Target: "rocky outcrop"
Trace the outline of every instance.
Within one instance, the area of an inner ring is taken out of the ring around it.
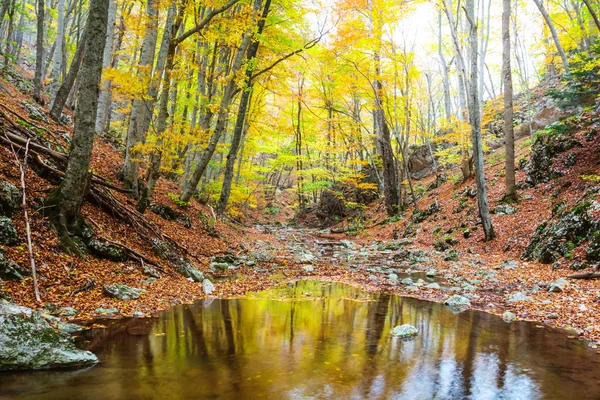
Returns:
[[[93,353],[76,348],[66,331],[72,331],[71,324],[63,324],[62,329],[52,326],[58,321],[50,316],[32,310],[28,308],[19,306],[0,300],[0,370],[29,370],[68,367],[74,367],[93,364],[99,361]]]
[[[564,211],[556,216],[553,221],[546,221],[537,227],[527,247],[521,257],[527,260],[535,260],[545,264],[549,264],[557,261],[560,257],[564,257],[570,255],[574,249],[588,238],[592,247],[597,233],[600,229],[600,222],[592,220],[588,214],[588,209],[592,203],[588,202],[580,205],[568,211]],[[588,253],[588,259],[593,259],[597,255]]]
[[[321,195],[316,211],[316,215],[323,224],[330,224],[345,216],[345,205],[343,197],[330,190],[324,190]]]
[[[422,179],[429,175],[433,170],[435,163],[434,158],[432,157],[430,149],[428,145],[424,145],[413,148],[408,160],[408,169],[410,173],[412,178],[417,180]]]
[[[13,246],[19,244],[19,238],[16,230],[11,219],[4,216],[0,216],[0,245],[4,245]]]
[[[128,258],[127,254],[120,248],[116,246],[96,239],[91,239],[87,245],[90,253],[99,258],[117,262],[122,262],[127,260]]]
[[[185,214],[181,212],[175,210],[169,206],[152,203],[149,207],[152,212],[160,216],[164,219],[170,221],[179,221],[187,228],[191,228],[191,221],[189,217]]]
[[[138,299],[142,293],[147,291],[143,289],[133,288],[123,284],[111,284],[103,287],[103,291],[108,297],[115,298],[119,300],[129,300]]]
[[[0,279],[4,280],[15,281],[19,281],[30,275],[30,272],[19,265],[8,259],[4,250],[0,249]]]
[[[3,215],[7,217],[12,217],[16,212],[20,210],[22,198],[21,192],[12,184],[8,182],[4,181],[0,181],[0,215]]]

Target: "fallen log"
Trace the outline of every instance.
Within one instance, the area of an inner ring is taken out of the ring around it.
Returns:
[[[569,275],[568,274],[567,278],[572,279],[587,279],[585,280],[594,279],[600,279],[600,272],[589,272],[587,273],[581,273]]]

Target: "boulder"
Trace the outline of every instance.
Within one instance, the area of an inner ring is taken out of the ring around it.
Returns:
[[[65,324],[62,330],[56,329],[51,325],[52,320],[43,314],[24,307],[19,306],[0,300],[0,370],[31,370],[55,368],[75,367],[97,363],[97,358],[92,352],[77,349],[66,332],[69,324]]]
[[[185,277],[190,279],[195,282],[202,282],[205,278],[202,272],[197,269],[191,262],[190,260],[184,259],[180,259],[177,264],[179,272]]]
[[[17,281],[24,279],[24,277],[30,275],[30,271],[24,269],[19,265],[8,259],[4,250],[0,249],[0,279],[4,280]]]
[[[413,147],[408,160],[408,169],[410,173],[412,178],[417,180],[422,179],[429,175],[433,170],[435,163],[432,153],[428,145],[421,145],[423,146]]]
[[[322,192],[316,211],[316,216],[318,217],[322,224],[327,225],[338,221],[338,220],[346,215],[346,209],[343,196],[331,190],[327,189]]]
[[[568,286],[569,286],[569,282],[565,279],[561,278],[550,284],[548,288],[548,292],[553,293],[557,293],[565,291]]]
[[[209,296],[214,292],[215,288],[214,284],[208,279],[204,279],[202,283],[203,293]]]
[[[413,285],[414,282],[413,281],[411,278],[405,278],[400,282],[403,284],[408,286]]]
[[[400,325],[395,327],[391,330],[390,334],[396,337],[403,339],[410,339],[415,337],[419,334],[417,328],[409,324],[403,324],[405,325]]]
[[[429,284],[425,286],[425,288],[437,290],[441,289],[440,285],[439,284],[434,282],[434,283]]]
[[[209,265],[209,269],[214,272],[224,272],[228,271],[230,266],[228,263],[224,262],[213,262]]]
[[[4,216],[0,216],[0,245],[4,245],[13,246],[19,244],[19,238],[15,228],[11,219]]]
[[[110,244],[104,242],[96,239],[91,239],[87,245],[88,250],[89,249],[90,253],[99,258],[117,262],[122,262],[127,261],[128,257],[124,250],[117,246]]]
[[[29,114],[29,117],[33,120],[41,122],[49,123],[49,121],[43,109],[31,103],[24,101],[20,102],[27,110]]]
[[[526,302],[530,302],[533,300],[532,299],[522,292],[513,292],[515,293],[511,293],[507,301],[509,303]]]
[[[301,264],[312,263],[316,261],[316,256],[309,251],[307,250],[301,250],[296,253],[294,257],[294,261],[297,263]]]
[[[426,272],[426,277],[430,278],[434,278],[437,274],[437,272],[434,268],[430,269]]]
[[[505,322],[510,323],[516,321],[517,318],[515,314],[509,311],[506,311],[503,315],[502,317]]]
[[[21,208],[22,196],[21,192],[12,184],[8,182],[4,181],[0,181],[0,214],[8,217],[12,217]]]
[[[162,278],[162,274],[154,268],[150,266],[146,265],[144,265],[143,270],[144,274],[156,279],[160,279]]]
[[[500,215],[509,215],[514,214],[518,211],[515,208],[509,205],[497,205],[493,210],[493,214]]]
[[[97,308],[94,313],[106,316],[111,316],[115,315],[119,313],[119,310],[115,308]]]
[[[471,304],[469,299],[463,296],[458,295],[454,295],[448,299],[443,303],[448,306],[453,313],[459,313],[464,311],[470,308]]]
[[[138,299],[142,293],[146,293],[146,290],[137,288],[133,288],[123,284],[112,284],[110,285],[106,285],[103,287],[103,291],[107,296],[121,300],[125,301],[128,300]]]
[[[184,227],[189,228],[191,227],[191,221],[189,217],[184,213],[177,211],[170,207],[165,205],[161,205],[153,203],[148,207],[152,212],[160,216],[164,219],[170,221],[179,221],[183,223]]]

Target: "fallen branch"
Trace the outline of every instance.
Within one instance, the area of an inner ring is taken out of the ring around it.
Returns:
[[[567,278],[572,279],[600,279],[600,272],[589,272],[587,273],[583,273],[568,275]]]

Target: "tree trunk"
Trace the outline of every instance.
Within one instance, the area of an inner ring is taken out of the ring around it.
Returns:
[[[57,217],[56,224],[61,237],[61,242],[65,250],[77,252],[69,236],[69,232],[78,233],[80,210],[87,190],[89,186],[89,169],[95,133],[95,123],[102,67],[102,54],[106,41],[106,34],[109,4],[109,0],[91,0],[90,4],[86,35],[84,37],[86,47],[97,51],[86,51],[82,61],[81,84],[78,94],[77,108],[75,114],[75,124],[68,162],[63,182],[55,190],[48,199],[49,203],[56,206]]]
[[[41,93],[43,84],[42,80],[44,52],[44,29],[45,9],[44,0],[37,0],[37,26],[36,49],[36,67],[34,81],[34,100],[40,104],[43,104]]]
[[[249,47],[247,57],[248,66],[246,70],[246,84],[249,86],[243,91],[240,102],[231,145],[227,158],[224,174],[224,180],[217,209],[217,212],[221,214],[225,211],[228,203],[233,179],[235,163],[239,149],[243,134],[246,116],[252,93],[253,85],[250,81],[253,73],[253,61],[257,54],[260,42],[257,37]],[[258,21],[257,35],[259,38],[264,29],[266,19],[270,10],[271,0],[266,0],[261,17]],[[260,5],[260,0],[256,1]]]
[[[593,19],[595,24],[599,31],[600,31],[600,20],[597,14],[594,10],[591,4],[590,0],[583,0],[589,12]]]
[[[114,42],[116,19],[116,0],[110,0],[107,31],[106,43],[103,54],[103,69],[107,68],[112,65],[113,42]],[[99,99],[98,110],[95,127],[97,133],[102,133],[107,124],[108,112],[110,108],[110,95],[109,97],[110,82],[106,79],[102,84],[102,90]]]
[[[511,0],[503,0],[502,30],[503,44],[503,65],[502,70],[504,85],[504,123],[505,151],[506,155],[505,160],[506,169],[505,182],[505,199],[512,201],[516,200],[515,170],[514,128],[513,123],[513,84],[512,79],[511,56],[510,24],[511,12]]]
[[[570,71],[568,60],[565,52],[561,44],[555,27],[547,11],[542,4],[541,0],[533,0],[543,17],[550,31],[555,44],[557,50],[561,58],[564,69],[567,75]]]
[[[474,0],[467,0],[466,5],[467,16],[470,24],[470,31],[469,36],[470,40],[471,60],[470,92],[469,113],[471,122],[472,130],[473,153],[477,186],[477,196],[479,208],[479,212],[483,227],[486,241],[492,240],[495,236],[495,233],[491,221],[487,197],[482,146],[481,127],[481,116],[479,106],[478,81],[478,34],[477,19],[475,12]]]
[[[86,33],[87,28],[84,28],[84,34],[78,46],[70,67],[69,72],[63,82],[56,94],[51,110],[50,115],[52,119],[58,122],[61,122],[62,111],[72,90],[80,69],[85,50],[86,42]]]
[[[59,83],[62,64],[62,52],[64,40],[64,28],[65,0],[58,0],[58,11],[57,28],[56,43],[53,56],[53,62],[51,78],[52,82],[50,86],[50,91],[52,98],[52,103],[54,103],[55,96],[59,88]]]

